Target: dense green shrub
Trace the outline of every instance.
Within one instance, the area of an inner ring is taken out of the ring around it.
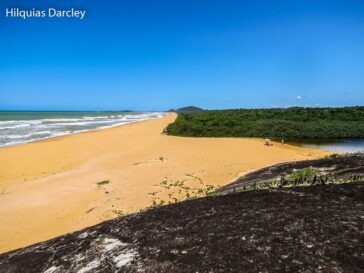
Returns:
[[[179,113],[176,121],[168,126],[168,133],[172,135],[203,137],[262,137],[294,139],[297,138],[364,138],[364,107],[322,108],[297,108],[277,109],[245,109],[205,111],[193,113]]]

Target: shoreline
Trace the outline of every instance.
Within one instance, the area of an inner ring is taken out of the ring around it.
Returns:
[[[75,132],[67,133],[59,135],[46,137],[32,140],[28,141],[11,144],[0,145],[0,149],[3,148],[19,145],[29,144],[41,141],[45,141],[49,139],[57,138],[72,135],[85,133],[94,131],[107,129],[116,127],[131,124],[129,123],[134,123],[141,122],[153,119],[157,119],[162,118],[169,114],[166,112],[144,112],[147,113],[161,113],[162,115],[161,117],[155,118],[149,118],[136,121],[134,121],[123,123],[115,124],[108,126],[104,126],[92,129],[83,130]]]
[[[270,165],[282,162],[317,158],[331,153],[330,152],[277,144],[272,147],[265,147],[263,139],[237,138],[199,138],[177,137],[162,134],[163,129],[176,118],[176,114],[170,113],[161,118],[139,121],[112,127],[56,137],[23,144],[0,148],[0,215],[2,222],[0,229],[0,253],[23,247],[108,220],[118,216],[114,212],[132,213],[151,205],[152,201],[148,193],[160,189],[159,184],[163,181],[185,181],[191,185],[196,185],[196,177],[206,184],[217,186],[225,185],[244,172],[249,172]],[[162,198],[167,198],[167,194],[162,192]],[[104,180],[108,183],[98,184]]]

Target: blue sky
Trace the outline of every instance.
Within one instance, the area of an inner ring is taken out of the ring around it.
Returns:
[[[272,0],[220,1],[122,0],[116,1],[62,0],[32,1],[2,0],[0,4],[0,110],[118,110],[123,109],[146,110],[163,110],[188,105],[195,105],[210,109],[306,106],[331,106],[364,105],[364,1],[339,0],[276,1]],[[5,18],[5,7],[32,8],[83,8],[87,10],[86,18],[82,21],[75,19],[17,19]]]

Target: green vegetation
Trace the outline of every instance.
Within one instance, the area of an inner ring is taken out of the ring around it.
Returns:
[[[334,184],[357,183],[364,183],[364,176],[360,174],[354,174],[338,178],[336,175],[329,175],[325,174],[322,170],[310,167],[310,168],[299,169],[295,169],[289,174],[279,177],[275,179],[257,183],[238,186],[239,191],[245,191],[266,189],[287,188],[298,186],[304,186],[323,185]]]
[[[265,183],[268,188],[278,188],[280,184],[280,181],[278,180],[271,180]]]
[[[353,155],[351,154],[344,154],[332,153],[334,154],[326,155],[322,158],[330,159],[333,158],[340,158],[349,157]]]
[[[190,199],[207,196],[211,196],[217,194],[216,191],[219,187],[212,185],[205,185],[202,180],[198,177],[191,174],[186,174],[186,176],[192,178],[194,182],[198,184],[198,187],[189,186],[187,180],[180,180],[176,181],[167,179],[163,181],[158,185],[156,185],[160,190],[147,194],[152,198],[152,207],[162,206],[163,205],[175,203],[185,200]]]
[[[155,191],[147,194],[151,197],[152,205],[143,209],[139,210],[139,212],[145,211],[149,209],[154,208],[165,205],[172,204],[186,200],[191,199],[202,197],[220,195],[216,191],[220,188],[217,186],[204,184],[201,178],[198,177],[193,174],[185,174],[188,179],[180,180],[173,180],[166,177],[165,180],[154,186],[159,189]],[[119,209],[112,210],[118,217],[127,215],[124,211]]]
[[[359,177],[354,180],[355,179],[326,180],[325,179],[323,184],[320,180],[316,183],[312,183],[312,181],[304,181],[300,183],[297,183],[297,184],[292,181],[286,181],[284,185],[281,185],[281,183],[282,182],[273,180],[263,183],[248,185],[246,187],[243,191],[258,190],[268,189],[287,188],[303,186],[325,185],[334,184],[341,184],[360,183],[364,183],[364,178],[360,177]]]
[[[108,180],[102,180],[104,181],[100,181],[96,183],[96,184],[100,186],[103,185],[108,184],[112,181]]]
[[[191,112],[180,112],[175,122],[168,126],[168,134],[172,135],[202,137],[262,137],[291,139],[304,138],[364,138],[364,107],[358,107],[330,108],[299,108],[299,107],[283,109],[250,109],[228,110],[204,111],[189,113]]]
[[[113,214],[114,213],[119,217],[127,215],[123,210],[117,209],[118,210],[113,210]]]
[[[308,168],[304,169],[295,170],[287,177],[290,178],[298,178],[311,177],[316,175],[320,173],[316,170],[311,168]]]

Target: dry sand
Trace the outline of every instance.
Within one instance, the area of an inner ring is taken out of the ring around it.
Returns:
[[[176,114],[171,114],[163,118],[139,122],[107,129],[99,130],[10,147],[0,148],[0,253],[28,245],[96,224],[116,216],[114,210],[121,210],[126,213],[134,212],[151,205],[152,200],[148,193],[158,190],[158,185],[164,180],[176,181],[185,179],[191,183],[198,177],[206,184],[223,185],[231,181],[241,174],[279,162],[317,158],[327,154],[327,152],[279,144],[269,147],[263,145],[264,141],[260,139],[238,138],[189,138],[166,136],[161,134],[164,127],[175,119]],[[97,185],[102,180],[110,180],[109,184]]]

